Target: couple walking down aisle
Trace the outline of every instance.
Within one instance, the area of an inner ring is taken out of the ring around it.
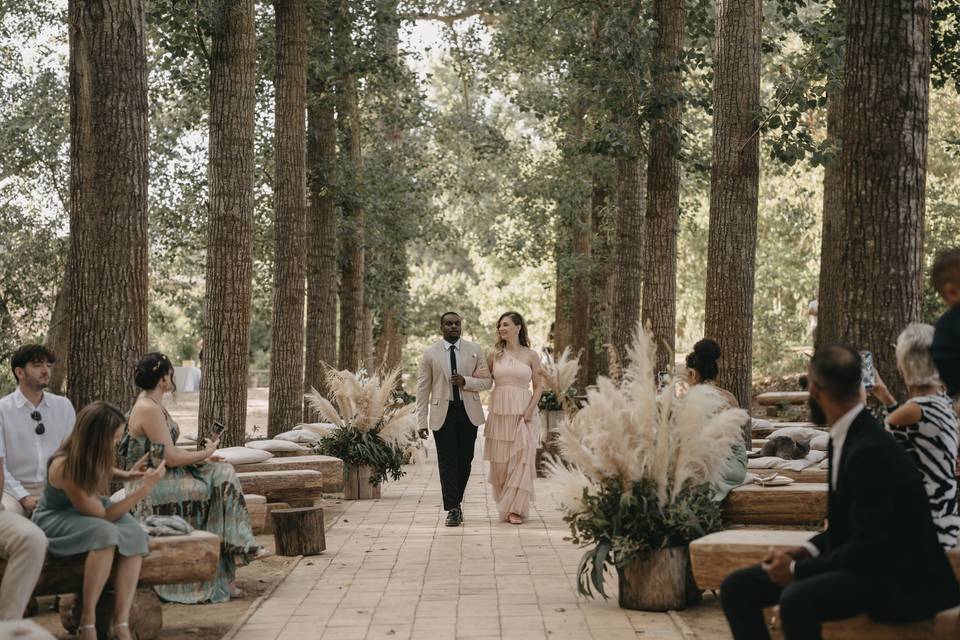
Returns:
[[[521,525],[534,496],[535,461],[539,430],[537,406],[542,388],[537,354],[529,348],[526,326],[521,316],[513,311],[503,314],[497,322],[497,342],[494,350],[485,357],[479,345],[461,339],[462,319],[456,312],[447,312],[439,319],[442,338],[424,352],[418,370],[417,410],[421,436],[433,429],[447,526],[460,526],[463,521],[462,501],[472,464],[478,426],[486,421],[484,455],[489,464],[488,476],[501,520]],[[489,415],[486,419],[478,393],[492,387]]]

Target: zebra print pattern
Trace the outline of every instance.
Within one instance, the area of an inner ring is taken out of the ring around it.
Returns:
[[[909,400],[921,408],[922,416],[917,424],[893,428],[887,425],[897,441],[903,445],[921,471],[940,543],[946,550],[956,546],[960,535],[960,516],[958,512],[956,468],[958,453],[958,421],[949,398],[941,394],[914,397]]]

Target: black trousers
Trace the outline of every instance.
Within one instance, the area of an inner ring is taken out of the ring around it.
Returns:
[[[442,428],[433,432],[437,450],[439,473],[441,483],[444,509],[448,511],[461,504],[471,469],[478,427],[472,424],[466,412],[463,402],[450,402]]]
[[[735,640],[767,640],[770,636],[762,614],[762,608],[779,604],[781,623],[786,640],[820,640],[822,622],[849,618],[866,612],[868,606],[876,597],[875,588],[868,577],[845,571],[835,571],[792,582],[784,588],[771,581],[759,564],[731,573],[722,583],[720,595],[724,612]]]

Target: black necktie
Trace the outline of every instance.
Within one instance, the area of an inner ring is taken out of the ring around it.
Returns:
[[[450,355],[451,376],[457,373],[456,347],[452,344],[449,349]],[[460,390],[459,386],[453,383],[453,402],[461,402]]]

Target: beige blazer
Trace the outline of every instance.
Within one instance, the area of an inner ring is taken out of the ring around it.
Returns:
[[[449,353],[444,347],[444,340],[439,340],[424,351],[418,369],[417,396],[417,411],[419,428],[424,429],[428,427],[436,431],[442,428],[452,396],[452,389]],[[478,391],[490,389],[492,385],[492,380],[487,367],[485,355],[478,344],[461,339],[457,357],[458,371],[465,379],[465,387],[461,390],[466,412],[471,422],[476,426],[483,425],[485,418]]]

